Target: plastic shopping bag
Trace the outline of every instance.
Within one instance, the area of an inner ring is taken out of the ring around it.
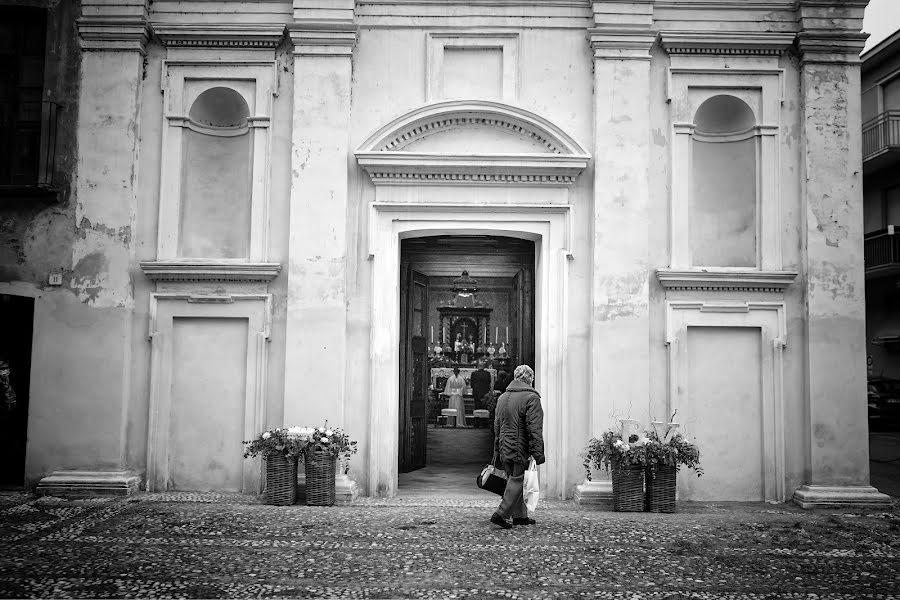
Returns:
[[[536,509],[539,497],[539,484],[537,466],[533,458],[530,458],[528,470],[525,471],[524,476],[523,494],[525,503],[530,514]]]

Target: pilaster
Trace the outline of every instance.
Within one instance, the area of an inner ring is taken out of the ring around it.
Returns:
[[[333,0],[324,3],[294,0],[294,22],[288,29],[293,43],[294,72],[291,197],[286,340],[286,365],[284,414],[285,424],[317,424],[327,419],[333,424],[345,426],[344,399],[346,363],[346,285],[349,131],[352,50],[356,39],[352,0]]]
[[[621,2],[606,0],[593,2],[596,26],[588,32],[594,59],[594,173],[591,344],[591,434],[596,435],[625,417],[647,420],[649,401],[649,223],[648,218],[650,150],[650,50],[656,37],[652,29],[653,1]],[[578,489],[579,501],[588,503],[605,499],[609,493],[602,482],[584,483]]]
[[[806,275],[805,302],[808,349],[804,374],[807,397],[808,432],[807,483],[794,493],[794,501],[804,507],[889,504],[890,499],[869,486],[868,432],[866,398],[864,273],[863,246],[860,86],[859,56],[866,34],[859,34],[866,1],[801,0],[798,5],[798,20],[802,29],[798,35],[798,47],[801,54],[802,199],[805,219],[803,254]]]
[[[135,217],[138,170],[139,129],[144,55],[148,32],[146,3],[141,0],[83,0],[78,25],[83,52],[77,130],[79,150],[75,188],[75,224],[70,291],[90,312],[89,326],[79,332],[86,341],[71,359],[78,365],[65,371],[74,375],[68,383],[72,402],[53,406],[54,420],[76,422],[90,414],[92,442],[89,451],[74,452],[70,461],[60,467],[83,469],[53,473],[39,484],[39,488],[80,494],[103,493],[128,493],[136,488],[136,474],[124,471],[131,383],[132,324],[134,308],[131,273],[135,258],[131,232]],[[46,440],[47,445],[66,442]],[[33,421],[42,422],[41,416],[36,414]]]

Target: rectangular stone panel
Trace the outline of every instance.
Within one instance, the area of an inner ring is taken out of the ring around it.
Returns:
[[[678,477],[680,500],[764,501],[763,406],[761,376],[761,330],[749,327],[687,327],[688,382],[687,397],[675,419],[690,439],[695,439],[701,450],[701,465],[706,473],[698,479],[692,471],[682,469]]]
[[[248,320],[241,318],[176,318],[173,322],[172,358],[173,362],[169,448],[168,490],[241,492],[243,462],[242,443],[244,432],[246,385]]]

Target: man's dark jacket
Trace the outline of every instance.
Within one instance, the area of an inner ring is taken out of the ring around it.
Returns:
[[[491,374],[482,368],[471,373],[470,378],[470,387],[471,385],[473,399],[477,401],[481,400],[491,387]]]
[[[495,438],[495,453],[499,453],[500,461],[528,464],[529,456],[533,456],[537,465],[545,462],[543,434],[542,436],[543,414],[539,394],[530,386],[519,380],[514,380],[507,386],[507,391],[500,396],[497,404],[494,428]]]

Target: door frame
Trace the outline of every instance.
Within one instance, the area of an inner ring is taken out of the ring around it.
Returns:
[[[369,258],[372,262],[372,304],[370,340],[370,440],[367,465],[367,493],[374,496],[395,496],[398,487],[399,415],[399,319],[400,243],[402,239],[440,235],[501,235],[535,241],[535,359],[536,387],[541,394],[545,416],[544,434],[548,457],[541,480],[544,493],[551,497],[562,497],[566,494],[568,455],[564,426],[568,421],[566,373],[568,282],[568,262],[571,258],[571,206],[567,204],[475,204],[375,202],[370,204]]]

